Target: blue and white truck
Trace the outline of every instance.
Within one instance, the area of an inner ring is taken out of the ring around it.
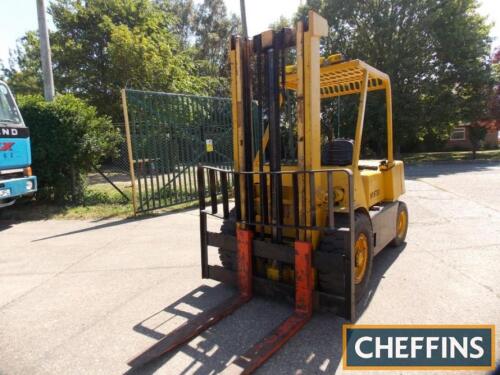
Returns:
[[[36,177],[32,175],[31,164],[31,151],[29,130],[25,125],[12,93],[6,83],[0,81],[0,208],[9,206],[15,203],[17,199],[23,196],[32,195],[37,189],[37,181]]]

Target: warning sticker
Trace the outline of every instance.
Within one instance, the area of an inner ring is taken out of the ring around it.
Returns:
[[[208,152],[212,152],[214,151],[213,140],[211,139],[206,139],[206,151]]]

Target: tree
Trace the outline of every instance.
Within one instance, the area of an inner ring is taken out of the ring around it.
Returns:
[[[469,139],[471,144],[472,152],[472,158],[476,160],[476,153],[479,148],[482,141],[484,140],[487,133],[487,127],[481,125],[477,123],[474,124],[469,126]]]
[[[183,48],[187,48],[191,47],[194,36],[194,28],[195,6],[193,0],[155,0],[155,2],[162,11],[172,16],[173,22],[170,28],[170,30],[178,36],[180,40],[180,44]]]
[[[179,38],[169,30],[174,24],[171,14],[164,12],[148,0],[97,0],[83,2],[79,1],[57,0],[50,7],[57,30],[53,35],[54,57],[56,61],[56,75],[59,81],[58,86],[84,97],[97,107],[101,113],[110,113],[115,120],[121,118],[119,103],[118,90],[128,85],[155,90],[201,93],[209,89],[207,80],[197,77],[191,52],[181,49]]]
[[[500,130],[500,47],[497,47],[493,54],[492,61],[492,69],[494,84],[490,100],[489,107],[489,118],[496,120],[497,124],[498,130]]]
[[[396,144],[404,151],[414,150],[424,144],[426,148],[436,148],[447,138],[452,125],[461,122],[471,122],[483,116],[491,84],[489,57],[490,41],[488,35],[490,27],[476,11],[478,5],[476,0],[370,0],[366,1],[320,0],[310,0],[306,7],[299,10],[298,16],[305,14],[308,9],[315,9],[329,21],[330,33],[323,43],[325,55],[341,52],[352,58],[360,58],[390,75],[392,84]],[[384,115],[383,97],[371,95],[367,106],[366,123],[370,125],[365,133],[368,146],[375,151],[380,147],[380,131],[385,120]],[[347,116],[342,123],[345,128],[352,128],[353,120]],[[355,105],[346,100],[346,107]]]
[[[198,7],[195,12],[194,19],[194,34],[196,38],[194,44],[196,52],[196,57],[200,63],[201,70],[200,74],[216,77],[229,77],[230,72],[228,55],[230,38],[232,34],[237,34],[239,31],[240,19],[233,14],[228,18],[227,10],[223,0],[204,0]],[[228,80],[225,79],[219,88],[218,95],[228,95]]]
[[[39,39],[36,32],[30,31],[18,41],[15,51],[11,51],[9,61],[10,68],[2,66],[0,71],[3,78],[7,80],[11,88],[15,94],[24,94],[39,93],[43,91],[43,87],[41,67],[40,54]]]
[[[206,64],[200,57],[208,58],[191,46],[191,33],[185,22],[191,22],[190,8],[194,5],[188,0],[157,1],[145,0],[54,0],[49,7],[57,30],[51,34],[55,82],[58,92],[68,92],[85,99],[97,108],[99,113],[111,115],[115,122],[122,121],[119,94],[119,89],[128,86],[152,90],[210,95],[221,92],[221,72],[217,70],[204,71]],[[35,33],[30,33],[22,40],[14,57],[16,64],[11,64],[10,69],[5,69],[6,78],[31,93],[39,88],[31,81],[38,76],[39,58],[30,52],[36,50],[38,41]],[[213,43],[203,52],[218,57],[211,60],[211,64],[221,64],[221,43],[215,43],[218,34],[223,32],[221,24],[226,25],[227,21],[219,18],[206,27],[215,27],[209,39]],[[225,10],[215,3],[215,17],[225,16]]]
[[[186,48],[191,48],[199,76],[212,78],[213,95],[224,96],[229,96],[229,84],[228,80],[230,73],[228,54],[230,36],[240,32],[240,19],[234,14],[229,15],[223,0],[205,0],[196,5],[190,0],[155,0],[162,10],[173,15],[175,20],[173,30],[176,34],[181,36],[181,44]]]
[[[497,48],[492,55],[492,79],[494,83],[491,92],[488,105],[488,110],[483,120],[476,121],[469,126],[469,137],[472,149],[472,158],[475,159],[477,150],[480,148],[488,132],[495,132],[500,131],[500,48]]]
[[[281,15],[278,20],[274,22],[269,25],[269,28],[273,30],[280,30],[284,28],[289,28],[287,27],[293,28],[292,21],[284,16],[282,15]]]

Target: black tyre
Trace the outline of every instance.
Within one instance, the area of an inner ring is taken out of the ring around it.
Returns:
[[[372,271],[373,261],[373,233],[370,218],[365,214],[358,211],[355,215],[355,273],[354,277],[355,285],[355,298],[356,302],[360,301],[367,291]],[[338,264],[335,268],[329,272],[319,272],[318,277],[320,289],[331,294],[343,295],[344,291],[344,271],[343,264]],[[333,235],[322,237],[318,251],[323,251],[329,253],[344,253],[344,249],[339,244],[344,243]]]
[[[219,248],[218,250],[219,254],[219,258],[221,262],[223,267],[229,270],[236,271],[237,260],[236,257],[237,255],[235,251],[227,250],[229,249]],[[236,236],[236,213],[234,209],[232,209],[229,214],[229,218],[224,220],[220,230],[222,234]]]
[[[403,202],[399,202],[398,208],[398,212],[396,218],[396,234],[395,238],[391,241],[390,245],[395,247],[399,246],[404,243],[407,234],[408,226],[408,218],[409,220],[407,205]]]

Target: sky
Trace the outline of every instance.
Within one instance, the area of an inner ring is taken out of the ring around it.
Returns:
[[[6,63],[9,56],[9,50],[15,48],[17,39],[23,36],[26,31],[37,29],[36,0],[0,0],[0,60]],[[254,35],[266,29],[270,24],[279,19],[281,15],[290,18],[294,13],[301,1],[299,0],[246,0],[248,31],[250,36]],[[496,24],[490,35],[495,38],[493,45],[500,46],[500,0],[479,0],[481,4],[480,13]],[[239,6],[240,0],[225,0],[229,12],[239,14]],[[49,28],[54,28],[49,16]]]

